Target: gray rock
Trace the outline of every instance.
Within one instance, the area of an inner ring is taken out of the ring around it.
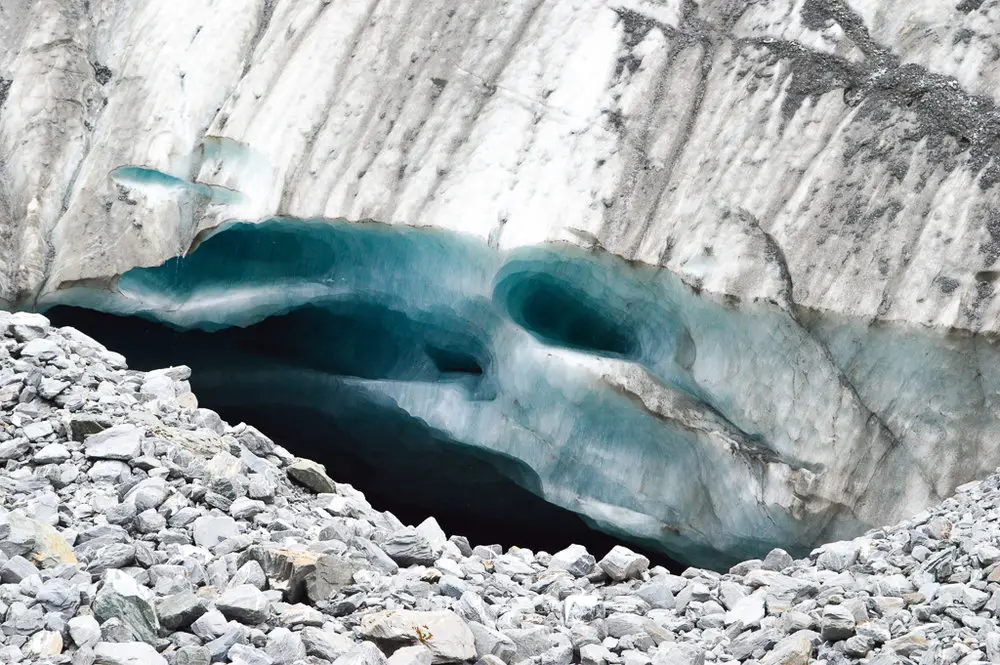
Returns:
[[[182,647],[178,649],[172,654],[171,665],[210,665],[211,661],[211,654],[209,650],[202,646],[191,645]]]
[[[537,657],[552,647],[552,629],[545,626],[534,626],[517,629],[504,629],[503,634],[515,644],[516,650],[511,662],[520,662],[524,660]]]
[[[762,569],[780,572],[789,567],[794,563],[792,558],[785,550],[778,548],[774,548],[767,554],[762,563]]]
[[[229,583],[230,586],[235,586],[243,584],[250,584],[263,591],[267,586],[268,581],[265,573],[259,562],[255,560],[248,561],[239,568]]]
[[[328,477],[324,466],[310,460],[298,459],[286,469],[288,476],[301,485],[318,493],[332,493],[336,491],[336,485],[333,480]]]
[[[334,594],[345,586],[352,584],[354,576],[358,571],[370,569],[367,562],[334,555],[323,555],[317,559],[314,568],[304,576],[306,596],[314,603],[327,600]]]
[[[255,428],[244,423],[240,423],[231,429],[230,433],[238,442],[244,446],[252,453],[259,456],[266,456],[274,453],[275,445],[268,437]]]
[[[431,665],[432,661],[432,655],[430,651],[422,645],[415,645],[417,646],[404,647],[397,650],[389,657],[388,661],[389,665]]]
[[[216,601],[216,608],[227,617],[248,625],[255,625],[266,621],[270,613],[270,603],[262,592],[250,584],[244,584],[228,588]]]
[[[813,652],[812,643],[810,637],[815,634],[807,631],[801,631],[781,640],[761,660],[761,665],[809,665]]]
[[[101,415],[91,414],[73,414],[68,421],[68,426],[71,439],[77,442],[84,442],[90,435],[99,433],[111,427],[111,420]]]
[[[574,544],[553,555],[548,568],[560,570],[565,570],[576,577],[582,577],[591,573],[596,565],[596,560],[583,546]]]
[[[637,578],[649,568],[649,561],[646,557],[635,553],[621,545],[613,547],[598,565],[613,580],[620,581]]]
[[[230,647],[226,655],[230,663],[234,665],[274,665],[275,661],[265,652],[255,647],[238,643]]]
[[[88,436],[84,444],[86,457],[93,459],[124,461],[129,461],[139,456],[141,452],[141,442],[143,435],[143,429],[128,424],[116,426]]]
[[[653,665],[704,665],[705,661],[705,649],[689,644],[683,644],[667,643],[658,648],[652,659]]]
[[[283,665],[289,665],[306,657],[307,653],[303,640],[298,633],[294,633],[286,628],[274,628],[268,635],[265,651],[276,663]]]
[[[431,651],[434,663],[442,663],[471,660],[477,657],[474,636],[467,624],[456,613],[449,611],[435,611],[429,612],[402,610],[379,612],[362,617],[361,632],[366,638],[383,643],[422,644]]]
[[[80,590],[74,583],[68,580],[58,578],[54,578],[45,581],[35,594],[35,600],[44,606],[47,612],[58,612],[68,617],[75,614],[80,605]]]
[[[93,647],[97,665],[168,665],[167,660],[162,656],[151,646],[143,642],[134,642],[116,643],[100,642]]]
[[[330,631],[326,631],[313,627],[305,627],[300,633],[307,655],[328,661],[336,660],[349,651],[353,649],[355,645],[347,636]]]
[[[515,643],[508,637],[499,631],[474,621],[470,621],[468,625],[473,635],[475,648],[477,656],[481,658],[487,655],[492,655],[498,657],[505,662],[511,662],[517,650]]]
[[[821,570],[831,570],[836,572],[840,572],[853,565],[858,560],[859,549],[857,544],[849,541],[841,542],[829,543],[822,548],[822,553],[818,556],[816,561],[817,567]]]
[[[113,618],[121,620],[139,640],[152,644],[156,644],[159,627],[159,622],[151,603],[152,595],[148,590],[141,586],[129,575],[118,570],[108,570],[105,574],[104,583],[96,595],[92,606],[94,615],[101,623]]]
[[[173,631],[185,629],[207,612],[207,607],[205,602],[190,591],[183,591],[156,600],[155,608],[160,622],[165,628]]]
[[[826,640],[832,642],[846,639],[854,635],[856,622],[853,614],[845,607],[841,605],[829,605],[824,608],[820,624],[822,637]]]
[[[385,657],[379,649],[371,643],[366,642],[356,646],[349,651],[338,658],[333,665],[386,665],[387,661]]]
[[[72,618],[68,622],[68,628],[70,636],[75,644],[79,647],[95,645],[101,638],[101,632],[99,623],[92,615],[83,615]]]
[[[65,445],[61,443],[52,443],[45,446],[33,455],[33,462],[40,465],[45,464],[58,464],[70,459],[71,454]]]
[[[229,516],[205,516],[197,518],[194,522],[192,531],[195,544],[202,547],[211,548],[229,538],[233,538],[239,535],[239,527],[237,522]]]
[[[389,536],[381,547],[390,558],[397,564],[404,567],[412,565],[433,565],[437,557],[437,553],[426,539],[413,529],[405,529],[396,532]]]
[[[30,576],[38,574],[38,569],[31,562],[19,555],[15,555],[9,559],[0,566],[0,581],[7,583],[18,583]]]
[[[192,623],[190,631],[196,635],[204,641],[211,641],[225,634],[230,627],[226,618],[219,610],[211,610]]]

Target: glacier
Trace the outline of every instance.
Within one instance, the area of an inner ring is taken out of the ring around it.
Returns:
[[[397,0],[177,0],[164,4],[113,0],[0,0],[0,307],[38,310],[67,305],[146,317],[180,329],[246,331],[249,343],[266,328],[304,342],[266,347],[257,380],[246,368],[245,399],[272,380],[283,387],[269,393],[331,409],[344,391],[422,422],[449,441],[482,454],[533,492],[581,514],[601,529],[657,544],[684,560],[745,557],[776,543],[796,549],[907,515],[998,466],[997,418],[1000,248],[1000,8],[991,3],[923,0]],[[311,343],[317,330],[333,343]]]
[[[333,421],[398,410],[422,423],[442,441],[474,449],[500,473],[550,502],[578,513],[598,528],[663,550],[678,560],[720,565],[781,546],[797,552],[890,520],[899,511],[938,500],[983,463],[1000,464],[997,420],[1000,368],[995,347],[913,326],[871,326],[866,322],[799,309],[792,315],[773,303],[742,304],[711,297],[667,271],[562,243],[498,252],[479,240],[447,231],[331,220],[281,218],[250,224],[230,221],[202,237],[195,251],[157,267],[128,270],[111,290],[84,285],[60,291],[45,302],[150,319],[183,330],[243,329],[215,351],[219,378],[233,402],[326,413]],[[956,441],[948,433],[957,431],[979,434]],[[397,455],[421,454],[400,442]]]

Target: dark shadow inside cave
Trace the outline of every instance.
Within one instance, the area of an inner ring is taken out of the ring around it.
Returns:
[[[478,390],[490,363],[489,353],[476,339],[443,330],[413,330],[413,324],[382,308],[353,304],[334,313],[308,308],[266,320],[249,328],[183,332],[137,317],[121,317],[80,308],[58,307],[45,312],[56,326],[73,326],[127,357],[131,369],[146,370],[181,364],[192,367],[191,383],[201,406],[215,410],[229,423],[244,421],[257,427],[294,454],[324,463],[333,478],[362,490],[375,508],[390,511],[406,523],[416,524],[432,514],[448,534],[465,534],[473,544],[498,544],[555,552],[574,542],[585,545],[598,559],[620,540],[590,528],[578,515],[544,501],[524,487],[533,487],[533,471],[514,461],[458,443],[367,391],[349,377],[468,382],[469,390]],[[627,543],[630,548],[675,571],[684,567],[639,544]],[[323,338],[326,347],[340,350],[318,357],[315,330],[336,331],[337,339]],[[601,344],[613,351],[626,351],[628,343],[598,330]],[[281,387],[269,382],[277,375],[288,379]]]

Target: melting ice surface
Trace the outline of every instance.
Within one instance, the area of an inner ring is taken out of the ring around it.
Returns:
[[[245,329],[236,345],[219,350],[218,362],[242,404],[319,411],[335,420],[401,410],[436,434],[425,445],[464,445],[529,491],[579,514],[601,530],[659,548],[680,560],[715,566],[760,554],[777,545],[800,552],[824,540],[846,536],[917,510],[966,481],[999,465],[997,438],[998,361],[993,343],[918,329],[871,326],[810,312],[791,314],[767,303],[724,303],[698,293],[670,272],[563,245],[496,252],[477,240],[441,231],[375,224],[281,218],[256,224],[230,223],[218,228],[188,256],[123,274],[114,293],[76,287],[49,301],[144,317],[184,330]],[[402,441],[399,455],[421,454]]]

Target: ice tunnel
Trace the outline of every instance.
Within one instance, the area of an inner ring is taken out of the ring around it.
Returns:
[[[277,218],[257,223],[227,223],[207,235],[193,251],[157,267],[132,269],[110,291],[82,285],[54,293],[43,303],[57,320],[86,321],[67,306],[146,320],[161,327],[135,329],[128,357],[162,362],[157,336],[185,331],[203,366],[195,365],[196,390],[203,398],[293,428],[311,446],[345,452],[378,484],[380,464],[426,479],[420,491],[460,496],[455,509],[536,522],[542,531],[548,510],[574,512],[594,528],[698,565],[721,566],[780,546],[795,552],[902,517],[945,495],[958,484],[1000,464],[997,421],[1000,368],[995,344],[940,331],[846,319],[819,312],[786,310],[771,302],[726,302],[699,291],[668,271],[561,244],[499,252],[474,239],[439,230],[342,221]],[[522,489],[509,511],[490,511],[491,490],[500,479]],[[450,464],[462,466],[461,474],[440,474]]]

